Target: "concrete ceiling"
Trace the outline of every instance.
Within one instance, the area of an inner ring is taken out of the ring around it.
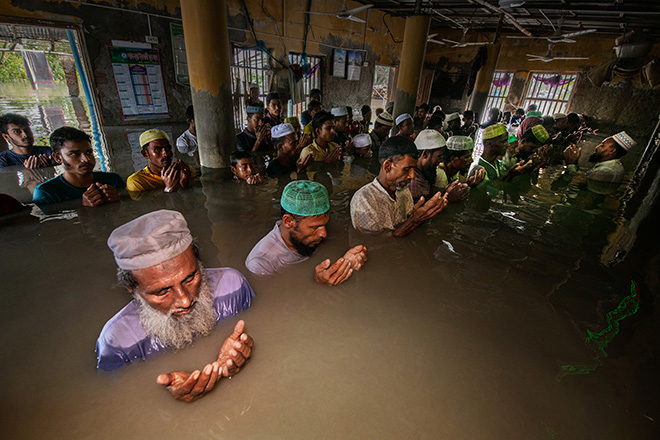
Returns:
[[[660,1],[656,0],[475,0],[376,0],[374,1],[359,1],[364,4],[373,4],[375,8],[396,16],[407,16],[420,14],[432,16],[431,32],[449,28],[458,29],[466,27],[478,31],[496,31],[500,22],[502,32],[539,37],[545,37],[553,34],[553,29],[548,20],[556,27],[562,19],[561,33],[572,32],[587,29],[597,29],[592,35],[617,37],[632,30],[639,32],[645,29],[654,40],[660,39]],[[502,7],[507,4],[522,4],[514,7]]]

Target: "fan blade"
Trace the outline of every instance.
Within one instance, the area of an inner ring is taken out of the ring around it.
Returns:
[[[543,39],[546,37],[537,37],[519,36],[506,36],[506,38],[519,39]]]
[[[578,31],[561,35],[559,36],[562,38],[569,38],[587,34],[592,33],[597,31],[597,29],[587,29],[579,31]]]
[[[334,13],[319,12],[307,11],[298,11],[296,12],[308,14],[325,15],[337,15]]]
[[[433,34],[427,36],[427,41],[431,39],[432,39],[438,35],[437,33]]]
[[[355,17],[351,15],[350,15],[346,18],[349,20],[360,23],[366,23],[366,21],[362,19]],[[338,17],[341,18],[343,17]]]
[[[444,42],[433,39],[428,39],[427,42],[429,42],[437,44],[445,45],[445,43]]]
[[[462,46],[472,46],[487,45],[492,43],[490,42],[464,42],[466,43],[461,43]]]
[[[349,15],[352,15],[362,11],[370,8],[374,6],[373,4],[367,4],[369,5],[364,5],[350,10],[346,11]]]
[[[550,24],[554,32],[556,29],[554,25],[551,21],[542,10],[539,9],[539,11],[546,19]]]
[[[559,60],[586,60],[590,58],[586,57],[555,57],[552,59]]]
[[[462,43],[455,41],[446,39],[442,39],[442,41],[446,43],[450,43],[455,45],[459,45]]]

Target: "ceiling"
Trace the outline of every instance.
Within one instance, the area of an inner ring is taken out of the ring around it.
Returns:
[[[415,15],[418,7],[422,15],[432,15],[431,32],[449,28],[458,29],[468,27],[474,31],[487,32],[496,31],[501,20],[501,31],[506,33],[539,37],[551,35],[554,31],[548,20],[556,27],[559,21],[563,19],[562,33],[579,31],[585,29],[597,29],[592,35],[604,37],[615,37],[632,30],[640,31],[644,29],[648,29],[648,34],[656,40],[660,39],[660,1],[655,0],[482,0],[377,0],[360,2],[364,4],[373,4],[375,8],[392,15],[405,17]],[[512,5],[522,4],[515,7],[502,7],[507,4]]]

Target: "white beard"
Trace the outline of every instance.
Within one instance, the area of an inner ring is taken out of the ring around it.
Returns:
[[[153,309],[138,292],[133,296],[138,300],[140,322],[149,336],[156,341],[167,347],[180,349],[192,343],[196,337],[203,336],[210,334],[216,325],[216,320],[213,297],[207,277],[200,266],[202,277],[198,297],[193,308],[190,313],[179,318],[172,317],[171,313],[165,314]]]

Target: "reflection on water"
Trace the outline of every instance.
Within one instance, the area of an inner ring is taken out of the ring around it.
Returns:
[[[2,377],[3,438],[221,438],[552,438],[647,439],[656,438],[659,405],[653,371],[660,365],[655,322],[635,316],[639,331],[629,329],[611,340],[599,367],[586,375],[572,375],[556,380],[565,364],[593,364],[593,348],[583,341],[612,325],[611,314],[629,293],[631,280],[600,264],[599,257],[621,218],[617,203],[627,183],[610,195],[592,193],[583,181],[552,190],[563,169],[551,168],[508,184],[497,197],[453,205],[404,239],[364,236],[350,227],[349,202],[354,191],[374,178],[374,164],[356,161],[310,170],[308,176],[331,188],[331,215],[327,239],[314,257],[271,279],[255,278],[243,267],[251,247],[271,229],[279,214],[279,198],[286,179],[271,179],[261,186],[198,180],[192,189],[171,194],[156,192],[136,202],[125,195],[120,203],[36,217],[27,211],[0,224],[5,284],[4,307],[0,310],[1,360],[7,371]],[[233,266],[246,275],[257,294],[252,308],[240,315],[256,342],[252,361],[237,377],[222,381],[207,397],[191,405],[175,402],[154,381],[159,372],[199,368],[213,358],[236,319],[221,323],[212,335],[177,353],[169,352],[106,375],[95,370],[94,343],[104,323],[129,301],[128,295],[116,286],[114,261],[105,241],[114,228],[144,213],[164,208],[182,211],[198,241],[205,266]],[[325,258],[338,259],[348,247],[362,243],[367,247],[370,261],[345,284],[331,288],[312,283],[312,268]],[[125,178],[143,165],[132,159],[131,130],[107,128],[113,139],[113,169]]]

